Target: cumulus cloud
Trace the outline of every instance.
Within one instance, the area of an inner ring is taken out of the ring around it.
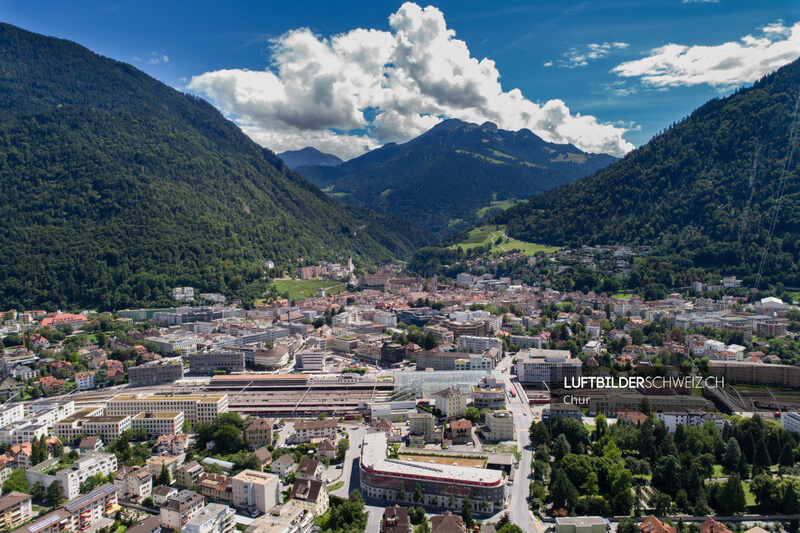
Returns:
[[[613,69],[618,75],[625,77],[639,77],[645,84],[658,87],[688,86],[706,84],[723,89],[755,81],[772,71],[800,57],[800,22],[790,27],[779,21],[760,29],[758,35],[748,35],[737,41],[711,46],[669,44],[652,50],[647,57],[623,63]]]
[[[310,145],[348,159],[389,141],[404,142],[424,132],[445,118],[456,118],[473,122],[493,121],[501,128],[513,130],[528,128],[550,142],[571,143],[584,150],[622,155],[634,147],[621,137],[627,128],[598,122],[595,117],[573,114],[561,99],[539,104],[527,99],[518,88],[504,92],[500,83],[500,74],[492,60],[473,58],[465,42],[455,38],[455,32],[447,27],[443,13],[433,6],[423,8],[408,1],[389,17],[390,31],[356,29],[326,39],[306,29],[292,30],[272,41],[271,65],[264,71],[236,69],[213,71],[192,78],[187,89],[207,96],[227,115],[232,117],[256,141],[276,151],[299,148]]]
[[[589,44],[583,49],[574,48],[563,54],[564,59],[558,60],[557,66],[564,68],[573,68],[587,66],[590,62],[607,56],[613,51],[627,48],[630,44],[622,42],[605,42],[601,44],[593,43]],[[544,66],[550,66],[554,63],[550,62]]]

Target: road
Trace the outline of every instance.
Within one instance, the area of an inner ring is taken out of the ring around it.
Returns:
[[[360,451],[361,453],[360,445],[366,432],[366,427],[362,426],[347,429],[350,446],[345,457],[343,464],[341,477],[336,481],[344,481],[344,486],[330,493],[346,499],[352,490],[360,488],[359,471]]]
[[[509,356],[499,363],[497,370],[502,374],[507,392],[513,388],[516,392],[516,397],[509,398],[508,409],[513,415],[517,434],[517,445],[521,456],[515,476],[515,484],[509,487],[510,494],[508,502],[508,510],[511,521],[521,527],[523,531],[539,532],[544,529],[541,523],[535,519],[530,511],[527,499],[531,477],[532,449],[529,436],[529,430],[534,414],[529,404],[523,400],[524,396],[522,388],[516,386],[516,379],[512,380],[508,370],[512,363],[513,358]]]

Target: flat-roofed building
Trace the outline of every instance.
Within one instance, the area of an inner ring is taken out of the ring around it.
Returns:
[[[131,420],[131,428],[135,433],[143,429],[147,434],[147,438],[157,437],[163,435],[178,435],[183,432],[184,414],[182,411],[174,412],[140,413],[134,416]]]
[[[555,519],[556,525],[556,533],[606,533],[609,527],[609,523],[606,519],[599,517],[585,517],[558,517]]]
[[[68,443],[72,443],[80,436],[100,436],[104,442],[109,443],[119,439],[122,433],[131,428],[131,418],[127,415],[101,416],[94,416],[96,410],[84,409],[56,423],[51,434]]]
[[[485,352],[491,348],[496,348],[502,351],[503,347],[502,341],[496,337],[483,337],[467,335],[462,335],[457,340],[457,348],[462,351],[476,354]]]
[[[408,416],[409,435],[411,438],[416,437],[421,437],[422,442],[425,443],[433,442],[433,435],[435,426],[433,414],[428,413],[413,413]]]
[[[792,432],[800,434],[800,412],[781,412],[780,423],[782,428]]]
[[[147,466],[148,470],[154,479],[158,479],[161,474],[163,468],[165,468],[169,474],[172,483],[177,478],[177,472],[181,465],[181,461],[178,457],[168,456],[158,456],[147,461]]]
[[[245,354],[241,351],[215,351],[213,352],[192,353],[187,357],[189,365],[189,372],[193,374],[212,375],[215,370],[223,370],[229,373],[238,372],[243,372],[245,369]]]
[[[134,386],[147,385],[170,382],[183,378],[183,365],[179,363],[173,364],[160,364],[132,367],[128,369],[128,375],[130,384]]]
[[[499,410],[497,411],[488,411],[485,416],[486,430],[485,435],[487,440],[492,442],[509,441],[516,440],[515,436],[514,419],[513,414],[506,410]]]
[[[562,387],[565,378],[582,377],[582,364],[580,360],[572,357],[568,350],[552,350],[530,349],[517,352],[517,375],[520,382],[535,384],[557,384]]]
[[[228,411],[228,394],[221,394],[121,394],[108,401],[105,414],[113,416],[132,416],[144,412],[149,412],[153,413],[182,411],[189,422],[194,425],[200,422],[212,422],[218,415]]]
[[[235,530],[234,510],[225,505],[214,503],[210,503],[203,508],[186,522],[181,529],[181,533],[229,533]]]
[[[362,491],[368,497],[389,502],[399,501],[397,493],[401,485],[409,489],[419,485],[423,493],[422,503],[427,507],[461,509],[464,499],[468,497],[472,503],[472,512],[476,514],[493,514],[504,508],[506,497],[506,481],[504,473],[498,470],[423,463],[388,459],[386,433],[380,432],[364,435],[360,466],[360,479]],[[486,508],[481,504],[485,499],[488,504]],[[453,506],[450,501],[451,497],[455,500]]]
[[[256,509],[265,514],[280,501],[279,494],[279,478],[276,474],[259,472],[252,470],[244,470],[232,478],[233,503],[234,507],[252,511]]]
[[[791,388],[800,388],[800,367],[778,364],[754,363],[734,361],[723,361],[711,360],[708,365],[710,374],[716,377],[726,377],[727,383],[734,384],[743,383],[747,384],[770,385]]]
[[[80,493],[80,485],[88,478],[99,474],[105,476],[117,472],[117,460],[114,454],[102,452],[93,452],[80,456],[71,466],[58,471],[54,474],[47,473],[59,464],[59,458],[49,459],[30,468],[26,471],[26,478],[29,484],[33,484],[38,481],[46,488],[52,483],[57,482],[62,486],[65,497],[69,499],[76,498]]]

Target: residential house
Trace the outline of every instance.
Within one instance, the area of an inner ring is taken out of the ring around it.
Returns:
[[[79,372],[75,374],[75,378],[79,390],[87,390],[95,388],[95,371],[87,371],[85,372]]]
[[[273,425],[274,423],[272,419],[255,418],[244,422],[242,431],[245,444],[252,449],[256,449],[262,446],[272,445],[273,441]]]
[[[79,451],[82,455],[84,453],[98,451],[102,449],[104,445],[101,437],[97,436],[92,436],[81,439],[79,446]]]
[[[381,525],[381,533],[411,533],[413,529],[408,516],[408,509],[397,505],[385,508]]]
[[[295,461],[290,455],[286,454],[272,461],[271,466],[271,470],[282,478],[284,478],[291,472],[295,469]]]
[[[442,514],[431,517],[431,533],[466,533],[466,529],[460,516],[453,515],[450,511],[446,511]]]
[[[30,495],[14,491],[0,497],[0,524],[3,529],[8,529],[15,528],[30,520],[33,516],[31,501],[32,499]]]
[[[721,523],[717,521],[710,517],[707,517],[705,521],[699,526],[701,533],[732,533],[731,530]]]
[[[668,525],[653,515],[650,515],[638,525],[639,533],[676,533],[675,527]]]
[[[0,486],[7,479],[15,469],[16,464],[14,458],[9,455],[0,455]]]
[[[317,480],[322,481],[324,480],[325,468],[324,464],[317,460],[309,457],[303,457],[300,462],[297,469],[297,479]]]
[[[214,501],[228,504],[233,502],[233,491],[231,478],[222,474],[202,473],[197,484],[198,492],[208,499]]]
[[[468,420],[463,419],[459,420],[454,420],[449,423],[449,436],[453,443],[458,444],[466,443],[472,440],[472,423]]]
[[[39,383],[41,388],[43,392],[50,394],[59,394],[64,392],[64,387],[65,381],[62,379],[58,379],[51,376],[39,377]]]
[[[153,458],[147,461],[147,466],[149,471],[155,480],[159,479],[162,469],[165,468],[169,474],[171,483],[176,479],[178,470],[180,466],[180,460],[178,457],[166,456],[161,456],[159,457]]]
[[[449,388],[434,393],[433,396],[436,408],[448,419],[456,418],[462,416],[466,410],[467,406],[467,396],[459,390],[450,386]]]
[[[152,496],[153,490],[152,477],[148,470],[139,466],[124,466],[114,475],[114,484],[117,489],[119,498],[137,503],[141,503],[146,498]]]
[[[207,505],[185,522],[181,530],[182,533],[232,533],[235,529],[234,511],[226,505],[212,503]]]
[[[202,466],[198,462],[193,460],[177,469],[176,473],[175,482],[179,487],[186,488],[190,488],[198,483],[201,475],[204,471]]]
[[[271,463],[272,459],[272,455],[266,447],[263,446],[254,451],[252,455],[255,456],[259,463],[261,471],[262,471]]]
[[[42,462],[26,470],[26,478],[29,484],[33,484],[38,481],[46,488],[52,483],[57,482],[62,486],[65,498],[70,499],[77,498],[80,493],[80,484],[90,477],[98,475],[106,476],[118,470],[117,460],[115,454],[100,452],[92,452],[80,456],[71,466],[58,471],[54,474],[49,472],[60,463],[58,458],[50,459]]]
[[[323,515],[327,512],[329,505],[329,498],[327,486],[322,481],[311,479],[301,479],[297,478],[294,483],[291,492],[291,499],[300,502],[304,508],[313,513],[315,517],[319,517]]]
[[[173,487],[164,485],[160,485],[153,488],[152,495],[154,500],[154,504],[158,507],[163,507],[171,497],[178,495],[178,490]]]
[[[324,439],[317,447],[317,456],[323,459],[333,460],[336,456],[336,448],[332,442],[328,439]]]
[[[331,440],[335,440],[338,426],[338,421],[335,419],[328,419],[324,420],[318,420],[306,421],[300,420],[294,423],[295,432],[293,439],[295,443],[306,443],[311,442],[316,439],[319,441],[326,438]]]

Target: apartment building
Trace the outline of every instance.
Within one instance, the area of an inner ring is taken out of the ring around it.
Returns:
[[[245,444],[252,449],[256,449],[262,446],[268,446],[272,444],[273,440],[273,429],[274,421],[271,419],[254,418],[245,422],[242,429]]]
[[[147,432],[147,438],[158,437],[162,435],[178,435],[183,432],[184,416],[184,412],[176,412],[140,413],[131,418],[131,428],[135,433],[143,429]]]
[[[325,439],[336,440],[338,421],[334,419],[327,419],[325,420],[318,420],[306,421],[300,420],[294,423],[295,434],[294,434],[294,443],[307,443],[312,441],[312,439]]]
[[[212,503],[207,505],[188,520],[183,526],[182,533],[229,533],[233,532],[235,528],[234,511],[226,505]]]
[[[160,364],[132,367],[128,369],[128,375],[129,381],[132,386],[149,385],[171,382],[183,378],[183,368],[182,364],[176,363],[174,364]]]
[[[245,470],[232,478],[233,503],[234,507],[251,511],[256,509],[262,513],[266,513],[280,501],[279,494],[279,478],[276,474],[259,472],[252,470]]]
[[[457,340],[457,348],[461,351],[475,353],[475,354],[482,353],[492,348],[496,348],[502,351],[503,347],[502,341],[495,337],[483,337],[467,335],[462,335]]]
[[[99,474],[106,476],[117,471],[117,460],[115,454],[100,452],[93,452],[81,456],[69,467],[63,469],[53,474],[47,473],[60,462],[58,458],[50,459],[26,470],[26,478],[30,486],[38,481],[46,488],[52,483],[57,482],[62,486],[66,499],[75,499],[80,493],[80,484],[90,477]],[[116,501],[116,489],[114,489],[115,499]]]
[[[536,384],[557,384],[562,387],[565,378],[582,377],[582,364],[580,360],[572,357],[568,350],[552,350],[530,349],[521,351],[517,355],[517,375],[520,382]]]
[[[3,529],[9,529],[17,527],[31,519],[33,516],[31,503],[32,499],[30,495],[14,491],[0,497],[0,518]]]
[[[198,483],[204,471],[202,466],[198,462],[193,460],[186,464],[177,468],[175,479],[175,484],[184,488],[190,488]]]
[[[291,499],[299,502],[302,507],[312,513],[315,517],[319,517],[323,515],[327,512],[329,505],[329,496],[327,487],[324,482],[313,479],[296,479],[292,487],[290,495]]]
[[[200,422],[211,422],[220,414],[228,411],[228,394],[121,394],[109,400],[106,406],[106,414],[114,416],[133,416],[143,412],[147,413],[174,412],[182,411],[189,422],[194,425]]]
[[[137,503],[141,503],[146,498],[152,496],[153,483],[152,482],[153,478],[148,470],[139,466],[124,466],[114,475],[114,485],[117,489],[117,493],[119,498]]]
[[[780,423],[782,428],[792,432],[800,434],[800,412],[781,412]]]
[[[89,390],[95,388],[95,371],[87,371],[85,372],[77,372],[75,375],[77,386],[79,390]]]
[[[229,373],[236,372],[243,372],[245,369],[245,354],[241,351],[229,351],[220,351],[197,353],[190,354],[187,358],[189,365],[189,372],[193,374],[212,375],[215,370],[223,370]]]
[[[789,388],[800,388],[800,367],[777,364],[753,363],[734,361],[719,361],[711,360],[709,364],[709,373],[716,377],[725,377],[728,383],[736,385],[742,383],[764,385],[771,385]]]
[[[177,472],[181,464],[178,457],[166,456],[158,456],[160,457],[153,458],[147,461],[147,467],[153,478],[158,479],[163,468],[165,467],[170,476],[170,480],[175,480],[177,476]]]
[[[491,442],[512,441],[516,440],[513,414],[509,411],[503,409],[498,411],[488,411],[485,416],[486,430],[484,433],[486,440]]]
[[[186,523],[193,517],[203,509],[204,505],[204,500],[203,496],[190,490],[184,490],[173,496],[168,498],[165,504],[160,510],[161,526],[173,530],[181,530]]]
[[[437,409],[448,419],[461,417],[467,409],[467,395],[463,393],[459,390],[453,387],[448,388],[440,391],[433,394],[433,398]]]

